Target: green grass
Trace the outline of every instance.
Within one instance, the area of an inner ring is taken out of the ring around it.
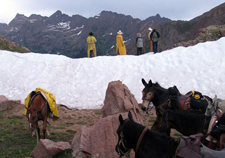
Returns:
[[[98,115],[102,115],[102,112],[100,111],[95,111],[95,114]]]
[[[155,122],[155,119],[149,119],[148,122]]]
[[[182,136],[182,134],[180,133],[176,133],[178,132],[174,133],[174,136]]]
[[[22,116],[13,115],[8,117],[4,116],[3,113],[0,113],[0,158],[21,158],[30,157],[32,151],[36,146],[37,145],[36,138],[33,138],[29,129],[28,128],[28,123],[26,123],[24,117]],[[68,130],[64,133],[49,133],[51,134],[47,138],[55,142],[62,141],[68,142],[71,144],[75,133],[77,132],[72,130]],[[53,158],[71,158],[72,156],[72,150],[70,150],[59,154]]]
[[[88,123],[81,121],[80,121],[75,124],[84,125]]]
[[[67,130],[66,132],[70,133],[74,135],[75,135],[77,131],[71,130]]]
[[[70,122],[66,122],[66,125],[74,125],[76,123]]]
[[[5,50],[7,50],[15,52],[22,52],[20,53],[30,52],[20,46],[14,46],[10,48],[9,43],[6,41],[0,41],[0,49]]]

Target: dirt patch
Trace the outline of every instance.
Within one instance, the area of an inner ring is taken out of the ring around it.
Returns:
[[[69,130],[76,131],[77,131],[83,126],[90,126],[92,125],[102,117],[101,115],[101,111],[100,109],[86,110],[82,110],[72,109],[70,110],[64,107],[60,106],[58,108],[59,116],[59,120],[58,118],[55,122],[51,119],[47,119],[50,124],[51,125],[47,125],[50,133],[53,132],[57,133],[58,132],[65,132]],[[29,130],[28,120],[24,114],[24,106],[22,103],[21,105],[19,101],[8,101],[8,110],[3,111],[2,114],[3,118],[7,120],[9,117],[16,116],[23,116],[25,117],[22,118],[27,126],[27,130]],[[42,126],[42,121],[39,121],[39,124],[41,128]]]

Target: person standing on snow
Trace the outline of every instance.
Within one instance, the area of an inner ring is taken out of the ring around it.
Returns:
[[[90,32],[88,37],[87,38],[88,47],[87,54],[88,58],[89,58],[91,54],[91,57],[95,57],[96,55],[96,48],[95,44],[97,41],[95,37],[94,37],[92,32]]]
[[[141,55],[142,54],[143,42],[143,38],[142,38],[140,33],[137,33],[136,43],[137,49],[137,55]]]
[[[126,49],[125,45],[123,41],[123,37],[122,34],[123,34],[120,29],[117,33],[116,40],[116,54],[119,55],[126,55]]]
[[[158,40],[160,36],[158,32],[157,33],[156,29],[153,29],[152,34],[151,32],[150,39],[152,40],[153,44],[153,49],[154,55],[157,51],[158,47]]]
[[[150,48],[150,52],[153,52],[153,44],[151,39],[150,36],[152,32],[152,28],[150,28],[149,27],[148,32],[149,30],[148,37]]]

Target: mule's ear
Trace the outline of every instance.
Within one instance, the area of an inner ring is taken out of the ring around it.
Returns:
[[[121,125],[122,125],[124,121],[121,114],[120,113],[119,120]]]
[[[152,87],[152,83],[151,79],[150,79],[148,84]]]
[[[133,120],[133,117],[131,112],[129,110],[128,114],[128,118],[131,120]]]
[[[142,78],[142,82],[145,87],[147,85],[146,81]]]

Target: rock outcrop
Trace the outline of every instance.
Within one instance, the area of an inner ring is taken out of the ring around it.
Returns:
[[[112,81],[114,82],[110,82],[107,89],[105,98],[104,102],[104,106],[102,108],[102,113],[103,117],[109,116],[110,115],[114,115],[120,113],[126,112],[130,110],[135,108],[138,112],[139,111],[141,110],[138,105],[137,101],[126,85],[122,84],[122,82],[120,81]]]
[[[76,134],[73,140],[71,145],[73,152],[73,158],[88,157],[103,157],[112,158],[119,157],[117,152],[114,150],[118,140],[118,137],[116,132],[119,126],[119,114],[122,114],[123,118],[128,118],[128,111],[131,111],[135,121],[139,123],[144,124],[139,112],[140,110],[136,100],[130,92],[126,85],[122,84],[122,82],[118,81],[114,81],[109,83],[104,103],[104,107],[102,109],[103,118],[90,127],[84,127],[79,130]],[[134,151],[131,152],[131,157],[134,157]]]

